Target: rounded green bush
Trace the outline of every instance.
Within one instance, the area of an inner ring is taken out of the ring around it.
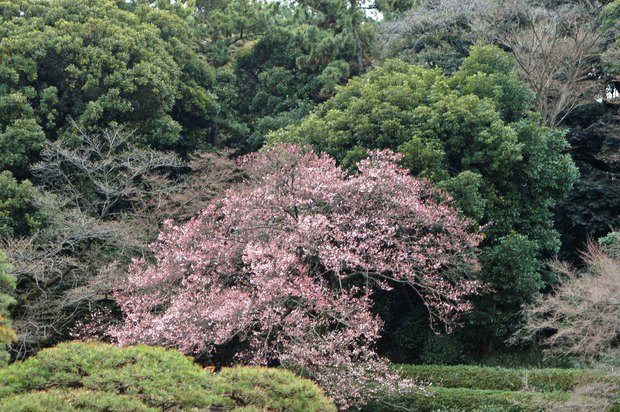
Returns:
[[[77,410],[111,412],[177,410],[215,410],[243,412],[265,411],[282,412],[336,412],[335,406],[314,383],[298,377],[286,370],[262,368],[226,368],[216,377],[196,364],[191,359],[174,350],[143,346],[121,348],[107,344],[91,342],[87,343],[63,343],[53,348],[44,350],[23,362],[18,362],[0,370],[0,412],[27,411],[31,412],[46,411],[60,412]]]
[[[71,412],[77,410],[83,411],[136,412],[155,412],[161,409],[149,407],[136,397],[103,392],[99,392],[84,390],[64,390],[55,389],[47,391],[39,391],[20,394],[8,397],[1,402],[0,407],[0,412],[46,412],[50,411],[59,412]]]
[[[216,394],[229,397],[239,404],[244,405],[259,405],[270,411],[307,412],[305,411],[328,412],[336,410],[334,403],[325,396],[319,387],[307,380],[301,379],[289,371],[282,369],[275,369],[260,367],[249,368],[245,367],[225,368],[214,381],[214,389]]]
[[[232,400],[214,396],[210,391],[204,390],[212,383],[212,378],[189,358],[176,351],[144,346],[121,348],[106,344],[96,343],[63,343],[54,348],[43,350],[33,357],[0,370],[0,381],[4,383],[0,388],[0,399],[17,394],[45,390],[51,388],[73,388],[139,397],[146,405],[159,408],[186,407],[204,407],[215,404],[233,404]]]

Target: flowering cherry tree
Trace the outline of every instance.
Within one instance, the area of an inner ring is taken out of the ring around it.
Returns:
[[[402,283],[412,286],[425,302],[432,320],[452,326],[460,313],[470,308],[467,298],[481,287],[466,275],[478,269],[474,251],[478,241],[468,222],[459,217],[448,195],[433,188],[429,182],[411,177],[406,170],[397,165],[400,156],[388,151],[377,151],[358,164],[359,174],[349,176],[327,155],[316,155],[304,146],[276,146],[243,158],[240,163],[250,178],[241,189],[231,190],[186,224],[175,226],[169,222],[152,248],[156,262],[141,260],[133,262],[128,280],[118,287],[115,296],[125,315],[122,324],[109,332],[122,344],[143,343],[175,347],[188,354],[217,350],[218,346],[238,338],[248,349],[237,355],[240,362],[263,364],[275,357],[283,364],[317,380],[343,408],[360,403],[382,385],[363,385],[368,381],[391,382],[386,361],[377,355],[373,346],[381,334],[382,321],[371,312],[372,290]]]

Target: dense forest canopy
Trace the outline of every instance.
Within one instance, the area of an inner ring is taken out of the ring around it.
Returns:
[[[412,363],[474,363],[503,356],[539,359],[544,351],[558,365],[612,364],[618,348],[617,300],[620,205],[620,0],[280,0],[0,0],[0,364],[19,360],[72,338],[95,338],[122,344],[145,343],[179,349],[206,364],[279,364],[317,381],[341,409],[409,388],[388,366],[389,361]]]
[[[480,310],[476,315],[476,333],[480,336],[484,324],[494,324],[487,332],[505,338],[518,324],[517,313],[521,304],[529,302],[543,285],[541,272],[544,267],[542,259],[559,250],[559,234],[553,227],[551,209],[568,191],[577,177],[577,171],[569,155],[564,152],[568,147],[563,132],[539,126],[537,118],[526,111],[532,106],[533,94],[514,76],[511,57],[494,46],[473,46],[460,69],[448,78],[438,70],[408,65],[396,60],[389,60],[366,75],[349,81],[333,98],[321,105],[303,121],[268,135],[268,141],[283,141],[313,144],[318,151],[324,151],[336,157],[344,167],[352,167],[357,158],[365,157],[368,149],[392,149],[403,153],[402,163],[415,175],[427,178],[452,194],[463,213],[481,225],[487,225],[485,241],[481,245],[483,268],[480,276],[496,289],[493,294],[479,302]],[[515,263],[515,252],[522,256]]]

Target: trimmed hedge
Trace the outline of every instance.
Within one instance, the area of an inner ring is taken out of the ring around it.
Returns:
[[[369,412],[391,412],[405,408],[412,411],[420,412],[445,411],[528,412],[536,412],[545,410],[545,404],[568,401],[571,396],[567,393],[559,392],[542,394],[530,392],[485,390],[477,389],[453,388],[438,387],[432,389],[414,390],[399,396],[392,397],[382,402],[375,402],[366,406],[362,411]]]
[[[402,376],[448,388],[462,388],[519,391],[535,390],[540,392],[571,391],[577,386],[582,384],[610,382],[620,384],[620,377],[607,375],[590,370],[572,369],[510,369],[498,367],[487,367],[463,365],[455,366],[429,365],[396,365]]]
[[[402,376],[415,379],[421,383],[429,383],[440,386],[450,388],[458,388],[481,389],[500,390],[515,391],[523,388],[523,382],[522,375],[519,370],[511,369],[470,366],[417,365],[397,365]]]
[[[336,408],[331,400],[327,399],[316,385],[285,370],[261,368],[229,368],[215,378],[208,372],[177,351],[145,346],[122,348],[100,343],[63,343],[54,348],[44,350],[23,362],[16,363],[0,370],[0,411],[61,411],[78,410],[110,412],[168,410],[205,410],[216,407],[222,410],[251,412],[256,411],[296,411],[335,412]]]
[[[586,386],[594,384],[610,384],[620,386],[620,376],[609,375],[591,370],[571,369],[510,369],[497,367],[426,365],[395,365],[403,377],[412,378],[421,383],[429,385],[426,389],[415,389],[405,394],[368,405],[364,411],[388,412],[405,408],[416,411],[431,411],[528,412],[548,410],[551,406],[568,405],[597,405],[613,403],[613,399],[600,398],[594,392],[590,397],[569,392],[580,386]],[[606,410],[616,412],[619,406],[620,392],[613,405],[608,406]]]

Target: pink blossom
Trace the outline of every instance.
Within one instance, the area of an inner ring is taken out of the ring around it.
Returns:
[[[478,269],[474,250],[479,237],[471,231],[471,223],[459,217],[448,194],[434,189],[428,181],[415,179],[396,163],[400,156],[388,151],[376,151],[358,164],[359,173],[348,177],[327,155],[316,155],[307,148],[289,145],[270,148],[243,158],[240,162],[251,178],[241,189],[231,190],[190,221],[177,227],[169,223],[152,248],[156,263],[134,261],[128,281],[117,288],[115,297],[125,316],[122,325],[109,331],[121,344],[144,343],[175,347],[189,354],[212,350],[236,337],[247,344],[248,350],[237,355],[240,362],[262,364],[275,355],[283,365],[318,381],[342,408],[358,405],[398,383],[399,379],[388,371],[387,362],[373,350],[382,330],[382,321],[371,312],[373,290],[403,283],[415,289],[425,302],[433,322],[450,328],[470,306],[466,299],[481,287],[467,276]]]

